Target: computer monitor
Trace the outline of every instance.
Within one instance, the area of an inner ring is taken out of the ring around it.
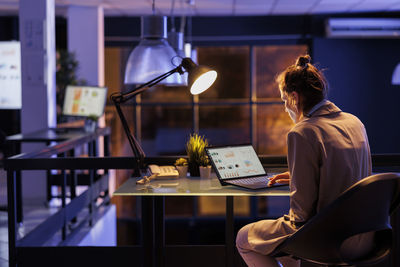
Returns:
[[[64,99],[62,114],[69,116],[76,116],[85,117],[94,116],[99,117],[103,114],[106,101],[107,93],[107,87],[83,86],[74,86],[70,85],[66,87]]]

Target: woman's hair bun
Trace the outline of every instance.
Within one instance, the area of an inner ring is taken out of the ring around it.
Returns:
[[[300,66],[300,67],[304,68],[308,65],[307,64],[311,62],[311,57],[309,55],[305,55],[303,56],[299,56],[296,62],[296,66]]]

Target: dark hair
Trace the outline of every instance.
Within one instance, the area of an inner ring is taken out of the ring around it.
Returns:
[[[310,63],[312,58],[308,55],[298,57],[295,64],[290,66],[285,70],[279,74],[276,80],[278,83],[281,90],[288,93],[297,92],[300,97],[300,107],[303,111],[303,113],[307,113],[312,107],[327,97],[328,87],[327,82],[322,72]]]

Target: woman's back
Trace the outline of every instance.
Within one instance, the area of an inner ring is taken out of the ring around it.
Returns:
[[[366,132],[363,124],[353,115],[343,112],[332,103],[328,101],[325,105],[313,113],[311,117],[307,118],[295,125],[288,136],[288,159],[291,176],[291,209],[296,215],[296,221],[304,222],[339,196],[344,191],[354,183],[371,174],[371,162],[369,146]],[[305,155],[303,151],[307,149],[311,150]],[[308,143],[310,148],[305,147]]]

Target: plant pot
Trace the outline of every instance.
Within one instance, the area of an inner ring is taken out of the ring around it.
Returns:
[[[183,178],[187,177],[188,167],[187,165],[183,166],[175,166],[179,174],[179,178]]]
[[[199,169],[199,165],[195,163],[189,163],[189,168],[190,176],[193,177],[199,177],[200,175]]]
[[[209,165],[207,166],[201,166],[199,167],[200,177],[203,178],[210,178],[211,174],[211,166]]]
[[[97,122],[92,120],[85,120],[84,127],[85,131],[89,133],[94,133],[96,130],[97,126]]]

